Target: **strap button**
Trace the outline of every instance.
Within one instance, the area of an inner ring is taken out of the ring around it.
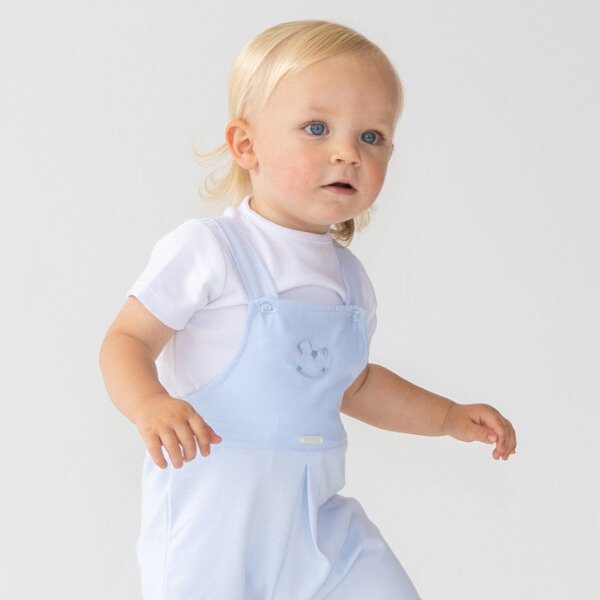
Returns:
[[[350,313],[349,318],[350,320],[354,322],[358,322],[360,315],[359,311],[355,310],[354,310]]]
[[[264,314],[266,314],[274,311],[274,307],[269,303],[264,303],[260,305],[259,310]]]

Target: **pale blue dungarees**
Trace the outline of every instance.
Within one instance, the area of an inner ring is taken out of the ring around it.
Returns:
[[[179,470],[160,470],[147,456],[143,482],[142,527],[138,547],[144,600],[415,600],[419,597],[398,561],[356,501],[336,495],[344,484],[346,436],[339,413],[343,393],[367,364],[368,348],[359,274],[353,255],[340,247],[338,254],[347,294],[346,305],[317,305],[281,300],[268,272],[249,243],[234,217],[221,217],[211,221],[225,241],[249,298],[248,315],[243,341],[232,363],[220,377],[185,398],[224,440],[205,459],[199,456]]]

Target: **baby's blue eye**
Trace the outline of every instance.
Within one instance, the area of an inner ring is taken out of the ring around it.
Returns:
[[[315,122],[310,124],[304,128],[306,132],[312,135],[319,136],[323,135],[328,132],[326,125],[323,123]]]
[[[380,137],[376,132],[372,131],[365,131],[361,136],[361,140],[369,144],[373,144],[377,143],[380,139]]]

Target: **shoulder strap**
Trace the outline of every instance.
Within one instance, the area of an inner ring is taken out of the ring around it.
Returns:
[[[278,295],[275,285],[270,274],[263,261],[258,255],[245,234],[237,218],[226,216],[205,219],[219,232],[224,241],[243,285],[250,300],[266,297],[277,297]]]
[[[347,297],[346,304],[364,307],[364,303],[360,270],[358,259],[354,256],[350,250],[336,245],[336,249],[338,257],[342,277],[346,290]]]

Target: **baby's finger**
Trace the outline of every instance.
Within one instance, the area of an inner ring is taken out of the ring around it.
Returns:
[[[507,431],[506,439],[504,447],[503,459],[507,461],[511,454],[515,454],[516,448],[516,434],[514,429],[512,425],[509,421],[506,421]]]
[[[157,466],[163,469],[167,468],[168,464],[164,456],[162,451],[163,447],[159,437],[156,435],[147,440],[145,439],[147,449],[150,456]]]
[[[204,420],[200,415],[196,414],[189,419],[190,426],[196,438],[201,455],[205,457],[209,455],[211,450],[210,447],[212,443],[219,443],[221,439]]]
[[[183,459],[182,450],[178,438],[172,430],[168,430],[161,435],[161,442],[168,454],[174,468],[178,469],[182,467],[183,463]]]
[[[196,440],[193,432],[187,422],[177,428],[176,433],[180,445],[183,452],[183,462],[189,462],[195,458],[197,449]]]
[[[516,442],[516,435],[511,423],[504,418],[500,426],[498,442],[494,451],[493,455],[495,459],[501,458],[507,461],[511,454],[515,454]]]

